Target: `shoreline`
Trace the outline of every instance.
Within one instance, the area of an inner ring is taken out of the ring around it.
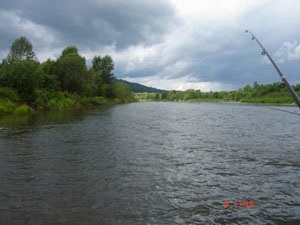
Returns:
[[[14,105],[13,109],[11,108],[6,112],[2,112],[0,115],[1,119],[8,116],[11,117],[23,117],[29,116],[40,113],[47,112],[53,112],[72,111],[89,109],[93,109],[104,106],[111,106],[121,104],[149,102],[158,102],[195,103],[210,103],[233,104],[251,105],[262,106],[271,106],[290,107],[294,107],[298,106],[294,103],[290,104],[286,103],[266,103],[256,102],[234,101],[224,101],[216,99],[214,100],[210,99],[205,101],[189,100],[184,101],[182,100],[173,101],[167,100],[142,99],[138,100],[138,99],[127,101],[121,101],[118,99],[109,99],[101,97],[94,97],[90,98],[81,98],[76,101],[71,105],[58,104],[50,107],[46,106],[41,107],[39,106],[35,109],[26,104],[19,104],[12,102]]]
[[[262,106],[277,106],[290,107],[294,107],[298,106],[294,103],[290,104],[286,103],[269,103],[253,102],[235,101],[224,101],[220,100],[212,101],[214,100],[205,101],[201,101],[189,100],[185,101],[181,100],[176,101],[164,100],[145,99],[144,99],[142,100],[138,100],[135,102],[172,102],[189,103],[220,103],[237,104],[255,105]]]

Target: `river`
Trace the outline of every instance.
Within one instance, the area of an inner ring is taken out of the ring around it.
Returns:
[[[229,224],[300,224],[300,116],[277,111],[261,106],[239,104],[146,102],[112,106],[82,111],[52,112],[38,114],[27,120],[16,123],[10,119],[0,122],[0,224],[38,224],[86,224],[90,225],[97,224]],[[294,108],[286,107],[285,109],[293,111]]]

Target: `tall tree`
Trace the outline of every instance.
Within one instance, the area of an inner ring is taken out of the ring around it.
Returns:
[[[114,73],[113,75],[114,64],[112,58],[108,55],[107,55],[102,58],[99,56],[95,56],[93,59],[92,64],[92,68],[96,75],[96,82],[98,89],[98,95],[102,95],[108,97],[113,97],[113,89],[112,84],[114,80]]]
[[[101,75],[105,83],[110,84],[111,84],[114,78],[113,69],[114,71],[114,63],[112,59],[109,55],[107,55],[103,57],[101,61]]]
[[[78,93],[82,91],[82,88],[84,77],[87,73],[85,58],[79,55],[78,52],[77,48],[73,46],[71,46],[64,49],[61,55],[57,61],[58,70],[58,74],[61,84],[62,90],[73,92],[77,92]]]
[[[67,46],[62,52],[61,57],[65,57],[70,54],[77,54],[77,55],[79,54],[78,51],[77,47],[73,46]]]
[[[97,56],[97,55],[93,58],[92,63],[92,71],[94,75],[96,88],[97,89],[96,91],[97,95],[101,95],[103,94],[102,91],[103,88],[102,87],[104,84],[104,82],[101,77],[101,56]]]
[[[35,60],[35,54],[33,51],[33,47],[31,43],[27,38],[22,36],[23,37],[18,38],[15,40],[13,42],[11,46],[9,55],[7,57],[7,62],[14,62],[24,60]]]
[[[92,65],[93,70],[95,71],[97,75],[101,77],[101,81],[105,84],[111,84],[114,78],[113,69],[114,71],[114,63],[112,59],[109,55],[107,55],[102,58],[100,56],[96,56],[93,58]]]
[[[92,61],[92,67],[95,72],[100,72],[101,70],[101,63],[102,61],[101,56],[95,56]]]
[[[29,103],[30,105],[30,102],[34,101],[34,89],[35,89],[37,85],[38,79],[36,75],[36,71],[38,67],[38,62],[31,60],[22,60],[20,61],[16,61],[15,63],[11,64],[6,68],[4,80],[4,86],[13,88],[18,91],[23,101]]]
[[[59,78],[57,74],[57,65],[56,61],[49,59],[48,60],[40,64],[36,72],[38,79],[38,87],[41,88],[49,90],[60,90],[60,83]]]

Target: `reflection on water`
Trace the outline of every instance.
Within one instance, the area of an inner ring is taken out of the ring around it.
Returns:
[[[77,110],[55,111],[48,111],[36,113],[30,116],[19,116],[9,115],[1,117],[0,118],[0,125],[1,129],[9,128],[13,128],[23,126],[40,126],[52,124],[71,123],[72,121],[84,119],[85,115],[89,114],[92,110],[87,110],[79,109]],[[107,107],[103,108],[99,108],[99,110],[103,110],[107,108]]]
[[[299,224],[300,206],[300,142],[298,117],[255,106],[232,104],[184,103],[135,103],[86,111],[55,112],[43,113],[33,116],[25,122],[17,123],[1,119],[0,142],[0,224]],[[233,202],[237,199],[253,199],[256,205],[252,208],[235,207]],[[231,203],[228,209],[224,208],[224,199],[228,199]]]

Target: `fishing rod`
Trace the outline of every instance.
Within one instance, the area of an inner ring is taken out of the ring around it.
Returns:
[[[272,64],[275,68],[279,75],[283,83],[288,89],[288,90],[292,96],[299,108],[300,108],[300,100],[298,95],[294,89],[289,83],[286,78],[280,70],[279,68],[271,57],[270,55],[264,47],[256,37],[255,35],[248,30],[246,30],[246,33],[248,33],[252,36],[252,40],[255,40],[259,45],[262,49],[261,55],[266,55]]]

